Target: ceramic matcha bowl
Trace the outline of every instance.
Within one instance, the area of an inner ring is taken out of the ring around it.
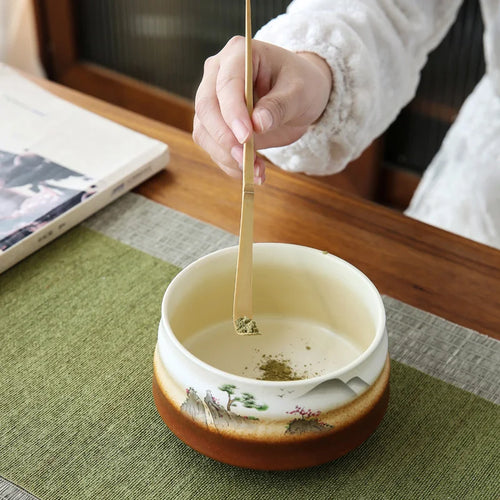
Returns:
[[[167,425],[180,439],[199,452],[226,463],[258,469],[290,469],[315,465],[337,458],[359,445],[373,433],[384,415],[388,402],[389,366],[384,307],[379,293],[365,275],[345,261],[319,250],[288,244],[266,243],[254,245],[254,317],[262,334],[257,336],[237,336],[232,323],[232,308],[237,247],[220,250],[198,260],[176,275],[165,293],[154,361],[153,394],[158,411]],[[287,380],[266,380],[270,378],[283,378]]]

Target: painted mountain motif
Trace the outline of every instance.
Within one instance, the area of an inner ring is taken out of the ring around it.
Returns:
[[[240,405],[246,408],[252,408],[258,411],[264,411],[268,409],[268,405],[256,403],[254,395],[247,393],[237,393],[237,386],[226,384],[218,388],[227,395],[227,401],[225,405],[221,404],[219,400],[214,396],[210,390],[207,390],[203,400],[192,387],[186,390],[186,399],[179,408],[197,422],[206,426],[212,425],[219,430],[230,428],[251,426],[260,420],[257,417],[240,415],[230,408]]]

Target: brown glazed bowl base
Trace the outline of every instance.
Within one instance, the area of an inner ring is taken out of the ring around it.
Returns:
[[[343,407],[330,413],[340,414],[343,421],[341,425],[336,425],[330,430],[318,433],[308,433],[304,435],[279,436],[262,439],[239,435],[235,432],[222,432],[199,423],[180,410],[180,406],[170,399],[161,381],[172,382],[162,364],[157,352],[155,351],[153,385],[153,395],[156,406],[163,420],[173,433],[190,447],[207,456],[224,463],[241,467],[263,470],[288,470],[315,466],[335,459],[349,452],[364,442],[377,428],[386,412],[389,396],[389,383],[390,363],[388,357],[379,378],[362,395]]]

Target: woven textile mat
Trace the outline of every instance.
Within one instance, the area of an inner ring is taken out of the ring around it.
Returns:
[[[178,270],[207,252],[238,242],[234,236],[156,204],[131,193],[0,276],[0,500],[103,499],[379,499],[497,499],[500,488],[499,470],[500,456],[500,376],[500,343],[385,296],[392,361],[389,411],[378,429],[361,447],[333,462],[309,469],[283,472],[263,472],[241,469],[216,462],[190,449],[168,430],[156,411],[151,394],[152,363],[163,292]]]

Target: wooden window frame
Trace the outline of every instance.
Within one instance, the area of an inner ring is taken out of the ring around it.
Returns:
[[[80,60],[76,42],[76,23],[72,0],[33,0],[41,60],[48,77],[54,81],[163,122],[186,131],[191,132],[194,113],[194,107],[192,101],[151,85],[139,81],[101,66]]]

